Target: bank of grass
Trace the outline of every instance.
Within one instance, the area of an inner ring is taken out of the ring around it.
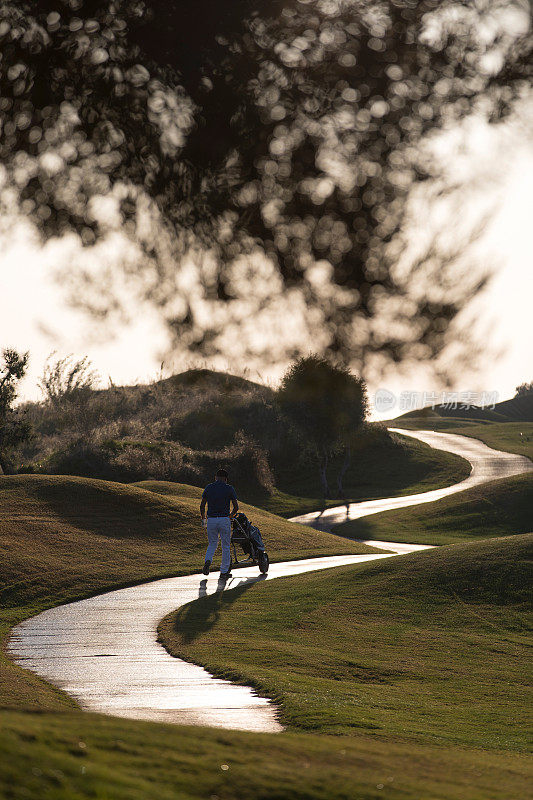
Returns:
[[[432,503],[384,512],[359,519],[347,521],[335,527],[335,533],[351,538],[442,545],[477,539],[508,536],[525,533],[533,530],[533,472],[487,483]]]
[[[5,712],[0,730],[0,795],[7,800],[141,800],[343,800],[422,800],[504,800],[528,796],[527,765],[522,754],[488,752],[461,748],[415,747],[408,743],[362,735],[356,738],[291,734],[258,734],[137,722],[83,713],[37,714]]]
[[[34,675],[13,665],[3,654],[0,675],[0,797],[10,800],[154,800],[203,800],[216,797],[222,800],[369,800],[385,796],[395,800],[418,800],[422,797],[452,800],[506,800],[527,795],[527,765],[521,753],[491,751],[449,743],[445,747],[412,741],[408,735],[388,736],[370,727],[356,729],[356,737],[298,733],[264,735],[123,720],[81,712],[68,697]],[[3,634],[21,618],[53,604],[103,591],[118,585],[196,569],[203,552],[203,536],[196,523],[197,491],[185,486],[179,499],[160,497],[139,489],[84,479],[26,476],[0,479],[0,531]],[[303,542],[294,535],[296,527],[278,519],[275,524],[269,515],[247,509],[264,527],[270,542],[275,542],[279,552],[294,545],[301,556]],[[303,528],[298,531],[317,547],[337,552],[353,546]],[[263,610],[270,613],[271,597],[262,595]],[[351,684],[366,687],[354,674]],[[298,671],[305,672],[305,662],[300,662]],[[262,621],[255,634],[262,637]],[[283,541],[285,530],[292,544]],[[283,585],[274,580],[268,588]]]
[[[533,534],[468,543],[262,584],[234,599],[230,593],[202,598],[170,615],[159,626],[160,639],[171,653],[203,665],[216,674],[242,680],[277,700],[284,722],[294,730],[351,737],[372,736],[380,742],[409,742],[413,761],[423,746],[478,748],[495,751],[523,751],[527,748],[528,622]],[[217,614],[209,616],[208,610],[216,604]],[[206,631],[205,618],[214,620]]]
[[[423,414],[410,416],[406,415],[387,422],[392,427],[417,430],[425,429],[448,432],[468,436],[479,439],[493,449],[520,454],[533,460],[533,422],[497,422],[441,417],[430,410]]]
[[[367,447],[359,460],[357,450],[345,481],[346,498],[353,502],[392,496],[400,496],[419,493],[451,485],[465,479],[471,471],[469,462],[453,454],[437,450],[426,444],[410,438],[393,434],[395,447],[379,446]],[[339,497],[324,502],[321,497],[316,465],[311,462],[296,469],[285,469],[281,466],[277,468],[278,484],[282,489],[275,486],[271,492],[252,491],[244,495],[255,505],[278,515],[288,517],[309,512],[320,508],[339,505]],[[184,484],[167,481],[145,480],[134,485],[169,496],[180,496],[184,489]],[[200,498],[202,489],[198,487],[190,487],[186,490],[195,498]],[[331,471],[332,476],[339,465],[335,462]]]
[[[181,497],[165,497],[134,487],[93,479],[71,477],[26,475],[0,477],[0,632],[4,640],[11,626],[46,607],[99,593],[112,588],[167,576],[198,572],[203,564],[206,542],[205,532],[199,523],[198,503],[192,490],[185,488]],[[339,538],[291,523],[260,510],[243,506],[263,531],[273,560],[287,560],[338,553],[378,551]],[[17,667],[2,653],[0,657],[0,705],[53,709],[71,705],[71,701],[32,674]]]

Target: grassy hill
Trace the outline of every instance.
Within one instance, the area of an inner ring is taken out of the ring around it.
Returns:
[[[120,586],[159,577],[197,572],[203,564],[207,536],[199,523],[198,503],[193,490],[168,498],[134,487],[97,480],[72,477],[27,475],[0,477],[0,605],[0,633],[5,636],[9,626],[45,607]],[[264,533],[272,560],[283,560],[337,553],[374,551],[342,539],[291,523],[258,509],[243,507]],[[0,703],[15,704],[29,702],[39,681],[35,676],[14,667],[5,657],[0,656]],[[40,695],[54,707],[64,705],[64,699],[51,688],[45,687]]]
[[[421,442],[394,434],[386,439],[361,449],[362,453],[358,454],[349,476],[349,498],[354,501],[417,493],[456,483],[468,476],[470,469],[469,463],[451,454],[436,450]],[[289,465],[279,470],[280,482],[285,490],[273,487],[269,492],[242,488],[238,478],[234,481],[241,495],[260,507],[282,516],[292,516],[322,507],[314,465],[308,463],[302,465],[298,471],[291,470]],[[184,484],[167,481],[147,480],[137,482],[133,485],[168,496],[179,495],[184,491]],[[185,490],[199,500],[203,488],[189,486]],[[339,498],[327,501],[326,505],[339,505]],[[306,493],[307,488],[313,488],[317,494]]]
[[[497,422],[533,422],[533,393],[513,397],[495,404],[494,408],[473,406],[461,409],[460,404],[456,409],[445,404],[414,410],[399,416],[397,421],[428,415],[436,417],[458,419],[483,420]]]
[[[413,740],[408,727],[394,735],[365,721],[357,728],[349,720],[348,735],[329,736],[315,732],[325,726],[320,712],[306,734],[300,718],[300,732],[263,735],[122,720],[79,711],[71,700],[37,677],[11,664],[2,650],[0,682],[0,798],[40,800],[154,800],[203,800],[212,796],[228,800],[344,800],[355,797],[365,800],[386,796],[400,800],[418,800],[423,797],[453,800],[506,800],[527,794],[527,767],[523,754],[454,742],[429,732],[434,743]],[[47,606],[131,582],[196,568],[203,555],[203,533],[196,523],[197,488],[172,486],[172,496],[166,497],[137,488],[93,480],[47,476],[17,476],[0,478],[0,565],[2,636],[18,620]],[[245,623],[240,637],[235,628],[227,644],[238,643],[241,656],[273,642],[272,665],[283,651],[294,656],[295,692],[301,695],[305,674],[322,662],[325,668],[307,717],[322,707],[324,685],[346,691],[350,709],[368,701],[368,688],[389,690],[395,672],[405,670],[405,659],[427,658],[424,674],[417,678],[415,661],[407,676],[413,686],[410,714],[429,707],[427,675],[442,675],[440,646],[433,649],[425,627],[421,627],[423,651],[418,651],[420,626],[403,642],[403,625],[411,625],[399,603],[394,616],[384,620],[399,587],[414,599],[420,591],[419,615],[424,619],[428,591],[442,583],[438,573],[430,580],[426,572],[414,583],[412,570],[395,583],[390,579],[362,584],[360,572],[329,571],[293,585],[293,579],[269,582],[270,595],[247,593],[258,616],[254,640]],[[258,510],[248,509],[280,556],[292,557],[291,550],[339,551],[354,545],[305,528],[299,528]],[[502,617],[491,615],[489,623],[506,634],[502,653],[495,657],[502,660],[514,649],[505,667],[511,695],[519,669],[521,596],[509,591],[516,617],[514,631],[502,627]],[[392,662],[397,640],[402,648],[397,664],[368,669],[364,657],[352,659],[348,681],[344,673],[345,661],[363,631],[362,645],[378,659],[386,641],[385,655]],[[286,613],[288,624],[286,642],[274,631],[272,619]],[[349,632],[357,625],[357,635],[342,639],[341,612],[350,617]],[[321,597],[312,587],[320,576],[329,604],[320,607]],[[497,564],[501,590],[507,592],[510,573]],[[372,609],[383,605],[381,624],[372,629]],[[478,647],[479,623],[475,616],[472,638]],[[222,595],[224,625],[231,602]],[[295,619],[296,610],[303,608],[310,622]],[[313,629],[317,646],[314,654],[307,640]],[[302,656],[290,637],[298,637],[307,658]],[[460,628],[461,643],[470,653],[470,642]],[[448,630],[446,644],[451,650],[457,643]],[[210,644],[221,645],[215,628]],[[241,619],[241,609],[235,604],[235,624]],[[498,689],[499,714],[506,712]],[[431,620],[441,625],[430,602]],[[432,726],[446,726],[441,715]],[[474,725],[469,723],[468,735],[474,737]],[[378,704],[373,715],[386,713]],[[341,710],[345,699],[332,704]],[[339,644],[347,651],[340,659]],[[331,661],[323,658],[331,649]]]
[[[203,486],[220,465],[226,465],[242,499],[279,514],[290,516],[317,508],[321,501],[321,488],[316,467],[294,430],[282,417],[275,403],[273,389],[239,377],[205,370],[191,370],[145,386],[117,387],[95,391],[88,390],[56,402],[27,404],[26,412],[37,434],[21,453],[18,468],[24,472],[74,475],[130,483],[148,480]],[[457,482],[468,474],[469,465],[456,456],[432,450],[424,444],[389,434],[383,426],[369,424],[361,436],[344,483],[347,496],[351,500],[417,492]],[[340,459],[332,459],[329,476],[334,490]]]
[[[476,539],[516,535],[533,531],[533,472],[499,481],[491,482],[442,499],[434,503],[389,511],[343,523],[335,528],[335,533],[355,539],[370,539],[441,545]]]
[[[383,741],[410,742],[413,760],[417,760],[419,743],[518,751],[527,749],[525,690],[528,670],[528,618],[533,540],[531,535],[469,543],[257,585],[251,593],[204,597],[167,617],[160,625],[160,638],[171,652],[204,665],[217,674],[241,678],[280,702],[283,720],[293,729],[356,737],[370,735]],[[212,626],[205,631],[206,610],[217,604]]]

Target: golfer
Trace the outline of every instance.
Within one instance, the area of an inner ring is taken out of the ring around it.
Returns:
[[[228,474],[226,470],[220,469],[216,472],[215,481],[207,485],[202,495],[200,510],[203,525],[207,528],[208,544],[203,571],[203,575],[208,575],[211,563],[220,538],[222,549],[222,557],[220,577],[224,579],[230,578],[231,556],[230,548],[231,532],[231,518],[237,513],[239,506],[234,488],[228,484]],[[230,515],[230,501],[232,505],[232,510]]]

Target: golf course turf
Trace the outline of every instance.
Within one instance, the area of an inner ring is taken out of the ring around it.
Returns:
[[[524,706],[528,657],[527,614],[533,534],[467,543],[257,585],[254,590],[233,599],[231,591],[202,598],[170,615],[159,626],[160,639],[172,653],[201,664],[217,675],[238,678],[276,699],[282,710],[282,721],[294,729],[355,736],[365,732],[396,740],[520,751],[526,748],[526,712]]]
[[[199,634],[194,622],[200,600],[187,607],[189,629],[183,644],[168,617],[160,629],[183,656],[201,663],[200,650],[208,645],[217,670],[261,687],[279,701],[285,722],[294,729],[283,734],[258,734],[137,722],[80,712],[70,698],[3,657],[0,673],[0,797],[12,800],[29,797],[42,800],[197,800],[368,800],[380,797],[403,800],[506,800],[527,795],[530,774],[523,748],[521,717],[516,716],[514,732],[505,715],[517,711],[526,690],[522,674],[524,638],[523,554],[532,537],[517,536],[494,543],[478,542],[258,585],[234,603],[221,594],[217,624]],[[48,606],[136,581],[197,570],[205,544],[197,520],[198,488],[170,485],[167,498],[132,486],[75,478],[23,476],[0,479],[0,533],[7,556],[1,564],[3,635],[15,622]],[[300,541],[293,525],[258,510],[244,508],[263,531],[279,560],[335,552],[372,552],[349,542],[302,528]],[[280,659],[279,686],[270,668]],[[494,722],[490,719],[491,703],[499,705]],[[465,676],[467,665],[475,678],[473,687]],[[267,667],[259,666],[269,645]],[[280,620],[287,622],[286,634],[279,631]]]
[[[533,528],[533,472],[480,485],[432,503],[384,512],[345,522],[335,527],[335,533],[355,539],[380,540],[439,545],[471,540],[513,535],[530,532]]]

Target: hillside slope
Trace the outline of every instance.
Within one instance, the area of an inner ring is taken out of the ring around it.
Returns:
[[[81,476],[128,483],[149,480],[204,486],[221,464],[228,468],[241,498],[276,513],[290,516],[317,508],[321,502],[322,490],[315,460],[300,436],[284,418],[276,405],[274,390],[243,378],[207,370],[190,370],[152,384],[83,392],[56,402],[27,404],[26,412],[36,431],[36,438],[25,446],[18,465],[23,472]],[[360,433],[344,483],[345,496],[352,500],[413,493],[451,484],[468,475],[468,464],[454,455],[433,450],[421,443],[391,435],[381,426],[371,424]],[[333,494],[337,494],[337,477],[344,455],[330,461],[329,478]]]
[[[444,547],[389,559],[256,585],[252,593],[226,592],[217,604],[217,616],[206,613],[218,598],[203,597],[166,618],[160,625],[160,639],[171,652],[206,666],[217,674],[238,677],[281,702],[283,720],[292,727],[311,731],[358,736],[364,733],[406,741],[520,750],[527,748],[525,690],[529,666],[528,625],[533,534]],[[205,619],[213,620],[206,632]]]
[[[188,496],[168,498],[134,487],[97,480],[71,477],[31,476],[0,476],[0,636],[5,637],[10,626],[45,607],[120,586],[165,576],[198,572],[203,565],[207,537],[199,521],[198,501]],[[244,506],[246,510],[263,531],[272,560],[283,560],[337,553],[374,551],[342,539],[291,523],[260,510]],[[0,658],[0,704],[15,705],[38,703],[38,707],[53,708],[64,705],[66,699],[35,676],[16,667],[2,654]]]
[[[493,481],[431,503],[410,508],[393,510],[346,522],[336,526],[334,533],[356,539],[373,539],[439,545],[471,540],[524,534],[533,530],[533,472],[503,480]]]
[[[427,416],[434,417],[475,420],[479,421],[483,420],[497,422],[533,422],[533,393],[520,395],[510,399],[496,403],[493,408],[489,407],[481,407],[473,405],[465,408],[460,402],[455,408],[450,404],[442,404],[410,411],[396,418],[398,422],[405,420]]]

